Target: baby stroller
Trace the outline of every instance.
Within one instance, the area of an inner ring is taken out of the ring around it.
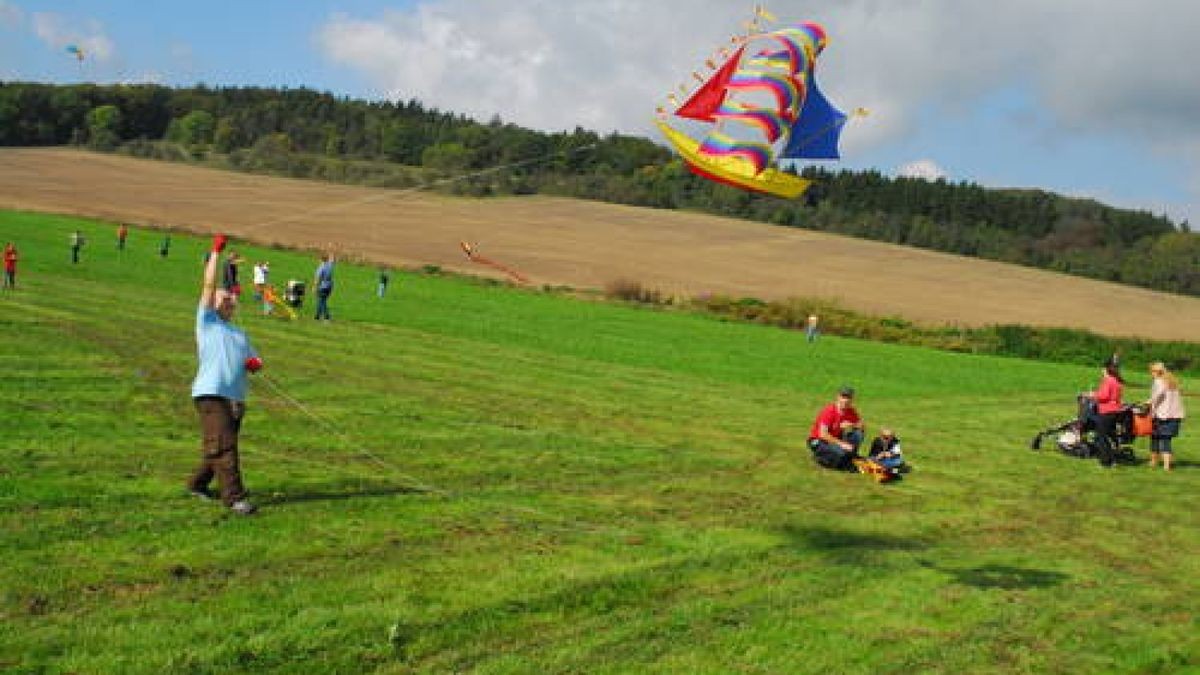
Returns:
[[[287,282],[284,299],[288,306],[299,309],[302,305],[305,292],[305,282],[293,279]]]
[[[1058,449],[1066,455],[1081,458],[1091,458],[1099,456],[1100,448],[1096,427],[1096,402],[1089,396],[1081,394],[1077,396],[1077,413],[1076,417],[1063,423],[1041,431],[1032,440],[1030,446],[1032,450],[1040,450],[1044,439],[1053,436]],[[1114,457],[1117,462],[1133,463],[1135,459],[1132,443],[1135,437],[1134,426],[1134,416],[1146,414],[1142,406],[1126,405],[1118,415],[1114,432],[1109,439],[1110,444],[1114,451]]]

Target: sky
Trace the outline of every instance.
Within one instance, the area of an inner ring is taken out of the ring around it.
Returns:
[[[213,0],[201,3],[130,0],[0,0],[0,80],[52,82],[153,82],[177,87],[196,84],[306,87],[362,99],[418,99],[429,107],[548,131],[586,129],[643,136],[662,142],[652,124],[656,107],[750,20],[758,3],[726,0]],[[1200,1],[1190,0],[808,0],[762,0],[780,26],[807,20],[823,24],[830,42],[818,62],[817,75],[827,96],[843,109],[868,108],[871,115],[853,120],[843,134],[841,167],[977,183],[989,187],[1035,187],[1200,223],[1200,82],[1191,73],[1200,59]],[[64,51],[70,43],[85,50],[83,63]]]

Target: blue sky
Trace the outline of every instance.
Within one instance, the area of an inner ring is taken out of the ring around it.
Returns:
[[[650,123],[656,106],[750,17],[755,3],[724,0],[424,0],[338,0],[213,0],[207,3],[61,0],[0,0],[0,79],[51,82],[151,81],[166,84],[304,86],[360,98],[417,98],[437,108],[549,130],[587,128],[657,137]],[[1187,0],[1146,0],[1135,5],[1097,0],[832,0],[765,3],[782,22],[816,20],[824,24],[832,39],[819,64],[822,86],[844,108],[869,107],[873,114],[846,129],[843,166],[973,181],[994,187],[1039,187],[1200,222],[1200,90],[1181,64],[1200,62],[1200,4]],[[81,66],[63,51],[67,42],[83,45],[89,56]]]

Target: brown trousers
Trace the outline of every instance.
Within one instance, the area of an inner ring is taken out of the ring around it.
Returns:
[[[238,452],[238,436],[244,412],[244,403],[216,396],[202,396],[193,400],[199,415],[202,434],[201,461],[188,481],[188,489],[196,491],[207,491],[208,486],[215,476],[219,482],[221,501],[228,506],[244,498],[246,493],[241,477]]]

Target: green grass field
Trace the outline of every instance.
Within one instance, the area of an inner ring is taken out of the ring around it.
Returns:
[[[387,298],[374,298],[374,269],[339,266],[332,323],[262,318],[246,303],[238,316],[268,365],[254,381],[242,438],[244,474],[261,513],[245,519],[184,496],[183,481],[197,458],[198,427],[188,394],[195,365],[193,327],[201,258],[207,242],[177,234],[168,260],[157,257],[158,232],[134,231],[127,251],[117,254],[113,224],[0,211],[0,240],[15,240],[23,255],[17,291],[1,294],[0,465],[0,671],[89,673],[344,672],[626,673],[1195,672],[1200,668],[1200,523],[1194,504],[1200,481],[1200,431],[1185,426],[1172,475],[1139,464],[1113,470],[1027,446],[1034,432],[1073,415],[1073,394],[1094,384],[1098,369],[954,354],[827,337],[809,346],[801,333],[503,287],[467,279],[398,273]],[[916,469],[895,485],[816,469],[802,445],[814,414],[842,383],[854,384],[867,424],[895,426]],[[238,246],[249,260],[270,259],[275,283],[312,276],[312,256]],[[70,265],[67,236],[77,226],[90,238],[80,265]]]

